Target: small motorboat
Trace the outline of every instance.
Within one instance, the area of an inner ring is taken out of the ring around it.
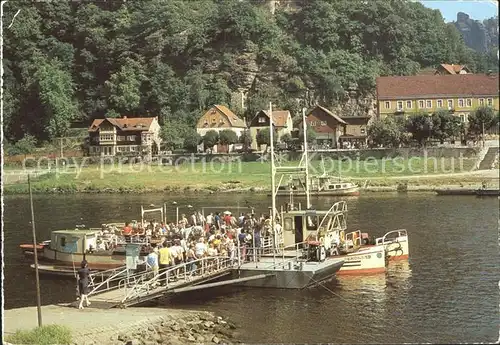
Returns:
[[[500,195],[500,189],[496,188],[480,188],[475,191],[476,196],[482,197],[485,196],[492,196],[492,197]]]

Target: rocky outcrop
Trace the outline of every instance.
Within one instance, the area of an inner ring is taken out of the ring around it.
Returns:
[[[454,23],[456,27],[461,33],[464,39],[465,44],[469,47],[479,52],[488,52],[488,38],[487,31],[484,26],[480,21],[470,19],[469,15],[460,11],[457,15],[457,21]]]
[[[200,312],[198,313],[191,313],[183,317],[179,317],[171,319],[166,319],[146,326],[144,325],[128,329],[126,332],[114,333],[108,339],[94,340],[90,342],[80,339],[75,341],[75,345],[105,344],[128,345],[142,345],[165,344],[175,345],[190,344],[233,344],[239,342],[235,340],[236,332],[236,326],[232,323],[220,317],[207,312]]]
[[[376,114],[376,100],[375,95],[371,94],[365,95],[360,95],[357,90],[353,89],[353,90],[346,92],[344,98],[345,100],[332,108],[331,110],[335,113],[340,116],[369,116],[374,117]]]

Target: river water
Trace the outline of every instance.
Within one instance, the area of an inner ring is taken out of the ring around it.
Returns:
[[[231,286],[188,292],[157,302],[158,306],[212,311],[228,317],[239,326],[239,339],[251,343],[436,343],[493,342],[499,339],[499,280],[500,276],[498,219],[499,207],[497,198],[478,198],[465,196],[439,197],[429,193],[416,194],[370,194],[348,199],[348,229],[367,231],[376,236],[381,236],[387,231],[405,227],[409,232],[410,257],[408,261],[392,264],[386,274],[358,277],[338,277],[319,286],[302,290],[251,289]],[[197,198],[187,195],[150,194],[144,195],[97,195],[82,195],[34,196],[34,203],[38,241],[49,239],[51,230],[73,228],[75,224],[98,226],[104,222],[140,219],[140,204],[145,205],[177,202],[181,213],[188,213],[187,204],[199,209],[203,206],[217,207],[222,212],[229,206],[254,206],[257,212],[268,212],[269,198],[261,195],[237,194],[210,195]],[[35,274],[21,255],[18,244],[31,242],[31,232],[29,199],[25,196],[7,196],[4,200],[4,252],[5,268],[4,293],[6,309],[36,305]],[[42,304],[68,302],[74,300],[75,286],[73,281],[41,277]],[[318,198],[311,201],[319,208],[328,208],[337,198]],[[169,206],[168,217],[175,217],[175,208]]]

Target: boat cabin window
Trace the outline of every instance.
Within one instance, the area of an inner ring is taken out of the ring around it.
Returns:
[[[284,230],[287,231],[292,231],[293,229],[293,222],[292,218],[284,218]]]
[[[66,245],[66,237],[62,236],[61,238],[60,236],[60,245],[61,247],[65,247]]]
[[[341,186],[344,188],[347,186],[344,184]]]
[[[318,225],[318,217],[316,216],[307,216],[307,222],[306,226],[307,230],[316,230]]]

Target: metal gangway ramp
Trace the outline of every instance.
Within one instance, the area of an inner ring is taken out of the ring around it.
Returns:
[[[93,306],[100,308],[126,307],[152,300],[181,288],[192,287],[217,278],[230,274],[237,263],[237,259],[233,259],[226,257],[206,257],[160,270],[156,277],[151,269],[136,273],[128,273],[127,266],[89,274],[89,298]]]

